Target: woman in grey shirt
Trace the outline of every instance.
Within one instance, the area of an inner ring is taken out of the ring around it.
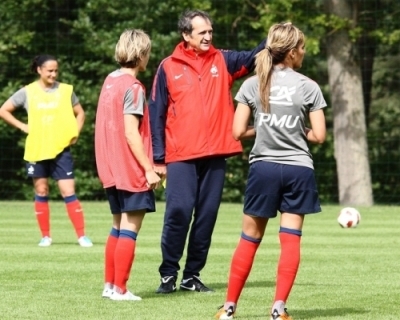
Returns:
[[[230,271],[226,301],[217,314],[217,319],[233,319],[239,297],[251,269],[255,255],[263,236],[269,219],[277,217],[277,212],[281,212],[279,234],[281,253],[277,270],[276,289],[270,320],[289,320],[293,318],[286,312],[286,303],[296,276],[300,260],[300,241],[305,214],[321,212],[315,178],[312,157],[307,143],[323,143],[326,135],[325,117],[323,111],[326,104],[319,86],[313,81],[294,70],[301,67],[305,52],[305,41],[304,34],[290,23],[272,25],[269,31],[266,48],[256,56],[256,76],[246,79],[235,98],[238,102],[233,125],[233,137],[238,140],[255,137],[255,142],[250,154],[250,167],[245,196],[242,235],[233,256]],[[248,126],[252,115],[254,120],[254,126]],[[305,126],[308,119],[311,124],[311,130]]]

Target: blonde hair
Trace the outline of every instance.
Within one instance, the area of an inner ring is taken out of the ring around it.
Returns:
[[[289,22],[287,23],[281,23],[271,26],[268,33],[266,47],[256,55],[255,64],[255,72],[259,80],[259,93],[264,112],[269,113],[270,111],[269,99],[271,84],[271,78],[274,65],[281,63],[283,63],[289,51],[305,43],[305,38],[303,32],[293,25],[293,24]]]
[[[149,37],[143,30],[137,29],[127,29],[121,34],[118,42],[115,48],[115,54],[114,56],[116,61],[120,66],[128,68],[134,68],[138,66],[142,58],[148,55],[151,49],[151,41]]]

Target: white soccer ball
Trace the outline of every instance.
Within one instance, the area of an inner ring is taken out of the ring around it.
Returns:
[[[360,223],[361,217],[361,216],[358,210],[354,208],[351,207],[342,208],[338,216],[337,220],[339,224],[342,228],[355,228]]]

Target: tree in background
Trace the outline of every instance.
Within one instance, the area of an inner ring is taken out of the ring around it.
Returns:
[[[291,21],[305,32],[307,53],[301,72],[320,83],[328,104],[327,117],[329,135],[325,144],[311,147],[322,202],[337,202],[339,198],[339,177],[334,154],[333,113],[337,91],[332,96],[328,73],[327,54],[332,35],[347,33],[355,54],[351,56],[360,66],[366,117],[369,157],[372,173],[372,185],[375,200],[379,202],[399,202],[400,185],[397,180],[400,170],[400,111],[398,107],[400,70],[399,66],[400,2],[395,0],[350,1],[358,6],[357,19],[339,17],[335,14],[327,15],[322,9],[327,0],[274,0],[268,1],[244,0],[135,0],[134,8],[121,1],[98,0],[94,1],[80,0],[61,1],[53,0],[2,0],[0,4],[0,33],[0,103],[4,102],[13,92],[33,79],[34,75],[28,72],[29,61],[39,53],[51,53],[61,61],[59,80],[74,84],[74,88],[86,112],[87,120],[78,143],[73,149],[76,166],[77,191],[82,199],[104,199],[104,193],[98,181],[95,165],[93,147],[94,119],[98,95],[105,75],[118,67],[113,60],[114,46],[119,34],[126,28],[141,28],[151,35],[153,46],[148,69],[142,78],[149,94],[151,88],[152,78],[160,61],[171,53],[181,36],[177,33],[177,21],[181,12],[187,8],[199,8],[210,12],[214,20],[215,44],[220,48],[244,50],[253,47],[264,37],[271,24],[284,21]],[[31,185],[26,177],[22,158],[24,135],[0,122],[0,189],[3,199],[27,199],[31,193]],[[241,202],[248,168],[247,156],[252,144],[250,140],[244,144],[245,152],[241,156],[230,158],[224,192],[224,201]],[[347,183],[354,193],[359,192],[358,184]],[[345,136],[341,143],[346,147],[349,138]],[[231,93],[236,94],[240,81]],[[162,199],[163,191],[159,190],[158,197]],[[348,178],[342,173],[341,181]],[[372,100],[368,108],[368,97]]]
[[[326,40],[332,58],[335,53],[342,58],[347,55],[348,65],[342,66],[348,73],[356,71],[357,91],[349,94],[351,99],[358,99],[358,106],[354,107],[354,100],[347,101],[349,108],[348,114],[335,117],[335,124],[339,129],[335,133],[335,144],[339,142],[342,149],[339,156],[335,147],[335,155],[341,159],[341,165],[337,162],[339,182],[339,199],[342,204],[359,204],[368,205],[372,204],[372,189],[374,193],[374,198],[385,203],[389,199],[396,201],[395,194],[399,192],[400,186],[396,175],[400,170],[399,161],[392,161],[399,158],[399,111],[398,107],[399,95],[398,90],[393,90],[398,84],[395,79],[399,74],[399,50],[398,45],[400,41],[400,2],[390,0],[375,0],[363,1],[356,1],[325,1],[326,11],[330,14],[325,20],[325,24],[328,28]],[[335,92],[330,78],[331,99],[344,100],[340,88]],[[351,49],[341,53],[331,40],[338,44],[347,34],[346,47]],[[354,136],[349,136],[341,130],[346,120],[352,128],[355,119],[357,124],[351,131]],[[360,100],[359,85],[360,79],[362,84],[362,104]],[[361,118],[365,118],[366,128],[361,124]],[[353,157],[348,158],[347,153],[352,153]],[[351,89],[356,85],[350,81]],[[368,141],[364,139],[364,130]],[[341,138],[336,136],[343,134]],[[342,169],[340,174],[339,165]],[[346,84],[341,87],[346,88]]]
[[[327,43],[329,81],[331,98],[334,114],[334,144],[339,186],[339,202],[343,205],[356,205],[369,206],[373,204],[371,178],[368,154],[368,150],[361,71],[357,48],[346,27],[353,28],[357,27],[357,19],[359,12],[357,1],[351,2],[344,0],[326,0],[326,10],[328,15],[332,15],[332,20],[336,17],[341,18],[334,24],[335,29],[330,32]],[[345,23],[342,27],[336,28],[341,22]]]

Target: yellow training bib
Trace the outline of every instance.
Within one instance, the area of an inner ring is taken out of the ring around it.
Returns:
[[[28,124],[29,132],[26,141],[24,159],[30,162],[34,162],[49,159],[53,159],[63,150],[70,145],[72,139],[78,137],[78,127],[71,102],[71,98],[73,89],[71,85],[60,83],[58,88],[53,92],[47,92],[42,89],[36,81],[24,87],[26,88],[28,109]]]

